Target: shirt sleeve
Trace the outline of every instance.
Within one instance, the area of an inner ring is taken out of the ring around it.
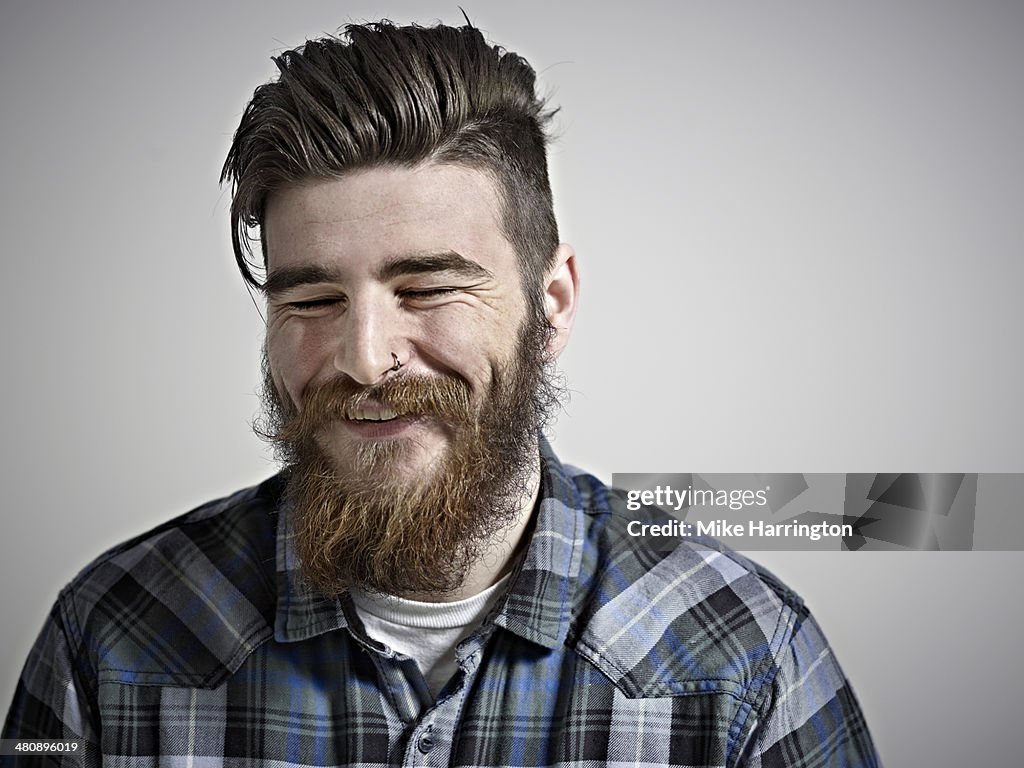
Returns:
[[[3,729],[2,738],[25,740],[38,739],[79,741],[78,748],[70,752],[0,755],[0,766],[60,766],[64,768],[87,768],[98,764],[97,731],[91,719],[97,708],[90,703],[85,676],[81,674],[77,644],[69,640],[69,622],[60,599],[52,610],[26,661]]]
[[[739,765],[753,768],[879,768],[880,762],[860,706],[828,643],[813,617],[806,613],[781,657],[777,672],[763,706],[761,720],[753,729],[745,754],[741,755]]]

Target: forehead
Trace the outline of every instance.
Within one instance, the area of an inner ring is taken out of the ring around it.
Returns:
[[[394,256],[412,253],[454,251],[500,273],[515,265],[514,253],[500,226],[501,202],[492,178],[484,172],[458,165],[428,164],[412,168],[388,166],[357,171],[340,178],[306,182],[275,191],[268,200],[264,228],[268,271],[299,264],[321,263],[354,268]]]

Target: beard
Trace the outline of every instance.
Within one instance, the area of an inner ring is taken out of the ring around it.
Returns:
[[[264,420],[255,427],[258,434],[273,443],[289,474],[284,498],[291,511],[291,525],[303,583],[321,594],[332,598],[352,586],[387,595],[444,597],[461,587],[468,571],[523,514],[538,460],[537,436],[561,401],[562,389],[551,371],[544,351],[551,329],[543,315],[524,322],[511,360],[493,367],[490,386],[475,403],[467,381],[447,373],[429,376],[395,373],[380,384],[364,387],[343,376],[305,389],[301,411],[273,383],[268,358],[264,353]],[[433,420],[448,432],[448,446],[425,478],[411,477],[396,469],[408,455],[424,448],[411,439],[359,441],[341,461],[323,446],[325,432],[364,402],[375,402],[398,413]]]

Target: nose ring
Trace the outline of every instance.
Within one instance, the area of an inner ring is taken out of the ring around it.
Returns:
[[[394,361],[394,365],[385,372],[397,372],[403,365],[396,354],[393,352],[391,352]]]

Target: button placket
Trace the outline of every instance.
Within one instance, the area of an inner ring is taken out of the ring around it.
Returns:
[[[423,721],[416,726],[410,734],[404,753],[404,765],[408,767],[438,768],[449,764],[462,709],[466,695],[479,668],[480,647],[469,654],[461,653],[457,656],[460,668],[457,685],[447,690],[447,694],[441,697],[432,708],[423,713]]]

